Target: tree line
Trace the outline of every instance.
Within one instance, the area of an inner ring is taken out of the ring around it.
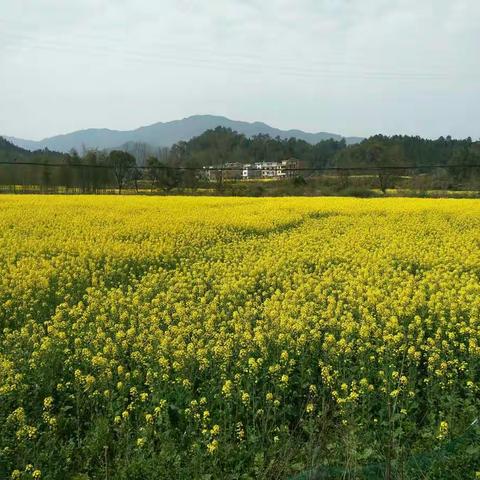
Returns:
[[[325,140],[313,145],[295,138],[285,139],[263,135],[248,137],[224,127],[218,127],[188,141],[181,141],[168,148],[153,149],[145,144],[129,144],[114,150],[85,150],[81,155],[74,150],[66,154],[46,150],[31,152],[20,148],[0,137],[0,162],[7,163],[0,166],[0,185],[39,185],[45,192],[61,186],[65,189],[87,193],[97,193],[103,190],[115,189],[120,192],[127,187],[137,190],[148,184],[150,189],[156,189],[168,192],[178,189],[196,189],[205,182],[202,173],[204,167],[213,165],[223,169],[230,163],[242,164],[295,158],[301,161],[305,171],[299,171],[297,177],[315,177],[324,169],[338,168],[339,185],[346,185],[350,175],[367,168],[377,167],[378,171],[372,174],[377,177],[379,188],[385,192],[400,173],[408,174],[414,171],[417,176],[441,178],[446,188],[474,184],[480,179],[480,143],[469,138],[460,140],[445,136],[435,140],[412,136],[373,136],[355,145],[347,146],[344,140]],[[404,172],[395,171],[395,167],[406,167]]]

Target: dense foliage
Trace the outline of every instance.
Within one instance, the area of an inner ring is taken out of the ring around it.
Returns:
[[[16,186],[31,185],[39,185],[43,191],[49,191],[61,186],[66,189],[78,189],[84,193],[94,193],[106,188],[116,188],[120,190],[126,181],[135,178],[134,174],[136,165],[135,158],[127,152],[115,150],[109,152],[87,151],[82,157],[74,150],[68,154],[64,154],[47,150],[29,151],[16,146],[0,137],[0,162],[6,162],[5,166],[0,164],[0,184]]]
[[[345,141],[325,140],[313,145],[301,140],[291,139],[272,138],[267,135],[258,135],[250,138],[226,128],[218,127],[188,141],[175,144],[171,150],[172,158],[183,163],[189,162],[194,165],[220,165],[229,162],[249,163],[263,161],[277,161],[292,157],[302,160],[305,165],[315,168],[334,166],[364,167],[375,164],[369,154],[373,146],[380,146],[382,150],[381,165],[388,165],[431,166],[431,165],[444,166],[454,163],[480,163],[480,142],[475,142],[470,138],[459,140],[448,137],[431,140],[419,137],[397,135],[393,136],[375,135],[356,145],[346,146]]]
[[[314,145],[302,140],[294,138],[287,139],[275,138],[263,134],[247,137],[222,126],[215,129],[206,131],[205,133],[186,142],[180,142],[171,147],[171,158],[181,162],[188,162],[193,165],[201,166],[210,165],[221,165],[229,162],[250,163],[268,161],[278,161],[292,157],[299,159],[310,165],[324,165],[339,151],[346,148],[345,140],[324,140]]]
[[[62,162],[65,156],[57,152],[52,152],[48,150],[31,152],[16,146],[2,137],[0,137],[0,163],[5,162],[9,163],[24,162],[36,164]],[[19,184],[26,180],[31,184],[39,184],[48,180],[50,173],[46,174],[46,170],[42,167],[22,165],[10,165],[0,165],[0,184],[6,185]]]
[[[113,151],[86,151],[80,156],[75,150],[66,155],[48,151],[28,152],[0,138],[0,161],[44,163],[48,165],[0,165],[0,185],[41,185],[46,192],[61,187],[65,189],[90,193],[113,188],[120,190],[127,186],[138,190],[138,182],[142,180],[155,188],[170,191],[174,189],[196,188],[202,179],[202,167],[210,166],[224,167],[233,162],[242,164],[266,161],[278,161],[294,157],[301,161],[301,167],[314,170],[298,171],[299,176],[319,176],[325,168],[348,168],[350,173],[363,173],[362,168],[381,167],[386,169],[379,173],[379,187],[384,192],[391,183],[391,174],[414,176],[429,175],[429,186],[442,185],[446,188],[459,188],[476,189],[480,183],[480,142],[475,142],[470,139],[456,140],[449,137],[429,140],[418,137],[376,135],[356,145],[346,146],[345,141],[325,140],[315,145],[293,138],[288,139],[272,138],[267,135],[258,135],[250,138],[223,127],[218,127],[186,142],[180,142],[167,149],[152,150],[148,145],[135,143]],[[118,160],[122,156],[125,168],[118,169]],[[400,166],[406,169],[392,171],[387,169]],[[52,163],[61,163],[62,167],[48,167]],[[343,179],[337,183],[342,187]],[[117,174],[123,169],[122,176]]]
[[[258,199],[1,196],[0,211],[0,479],[57,479],[286,478],[303,469],[340,467],[344,478],[471,479],[480,468],[479,437],[455,451],[446,449],[452,439],[465,434],[480,409],[480,202],[471,200],[351,199]],[[362,477],[357,466],[380,464],[381,476]],[[408,459],[425,452],[434,454],[432,463],[413,463]]]

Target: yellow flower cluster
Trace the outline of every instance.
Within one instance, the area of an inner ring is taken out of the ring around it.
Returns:
[[[107,450],[127,458],[118,445],[132,443],[123,451],[140,456],[173,442],[186,460],[196,454],[217,465],[227,444],[258,451],[294,435],[303,421],[318,433],[320,420],[345,430],[351,425],[367,433],[389,422],[403,423],[403,431],[420,442],[420,428],[430,428],[431,438],[442,438],[467,421],[466,412],[477,408],[480,391],[480,201],[468,200],[273,198],[269,199],[235,198],[62,197],[0,196],[0,448],[12,478],[39,459],[50,458],[32,445],[78,445],[67,461],[75,474],[75,461],[84,462],[83,446],[94,458],[104,458],[101,442],[86,446],[94,429],[110,432],[118,447]],[[42,464],[42,476],[48,476],[49,465]],[[24,451],[39,458],[25,458]]]

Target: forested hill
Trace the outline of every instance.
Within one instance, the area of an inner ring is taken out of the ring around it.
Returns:
[[[348,146],[344,140],[324,140],[312,145],[305,141],[293,138],[288,139],[274,138],[267,135],[257,135],[250,138],[226,128],[218,127],[186,142],[177,142],[164,156],[164,160],[174,164],[187,164],[191,166],[220,165],[229,162],[249,163],[263,161],[276,161],[292,157],[302,160],[306,165],[314,168],[333,167],[363,167],[383,165],[392,166],[396,165],[421,166],[447,166],[455,164],[480,164],[480,142],[475,142],[470,138],[460,140],[444,137],[434,140],[410,136],[389,136],[377,135],[364,140],[359,144]]]
[[[31,154],[31,152],[19,147],[2,137],[0,137],[0,154],[2,158],[6,158],[11,156],[14,157],[17,155],[27,155]]]
[[[470,139],[453,139],[449,137],[441,137],[435,140],[426,139],[416,136],[390,136],[377,135],[364,140],[356,145],[347,145],[345,139],[327,139],[314,144],[295,138],[284,139],[267,135],[257,135],[250,137],[224,127],[217,127],[187,141],[176,142],[171,148],[151,149],[148,145],[137,142],[129,143],[120,148],[134,155],[138,164],[146,164],[148,158],[155,157],[163,163],[174,166],[182,166],[201,167],[209,165],[220,165],[230,162],[249,163],[265,161],[277,161],[292,157],[302,160],[305,166],[316,168],[331,167],[342,167],[395,166],[404,165],[416,167],[425,166],[476,165],[480,164],[480,142]],[[31,161],[47,163],[57,162],[66,164],[82,162],[82,158],[74,149],[67,154],[51,151],[47,149],[32,152],[19,147],[0,136],[0,161]],[[98,160],[105,161],[108,151],[100,149],[94,153]],[[91,153],[83,158],[91,163],[92,157]]]
[[[441,137],[435,140],[426,139],[416,136],[390,136],[376,135],[358,144],[342,150],[330,160],[329,165],[340,167],[403,166],[409,166],[416,167],[418,173],[430,170],[433,166],[449,168],[450,174],[456,177],[474,176],[478,177],[480,173],[480,141],[474,141],[470,138],[460,140],[449,137]]]
[[[179,142],[172,146],[169,152],[168,158],[171,162],[193,166],[219,165],[230,162],[249,163],[265,161],[277,161],[292,157],[302,160],[307,164],[314,164],[325,163],[336,154],[347,147],[345,139],[326,139],[314,144],[295,138],[283,139],[279,137],[272,138],[268,135],[257,135],[249,137],[224,127],[217,127],[202,134],[186,142]]]
[[[298,171],[296,180],[318,176],[325,169],[334,167],[338,177],[338,185],[343,185],[345,178],[365,167],[376,167],[371,176],[378,175],[382,192],[389,188],[392,170],[387,167],[400,167],[403,175],[420,178],[420,174],[428,174],[430,185],[442,185],[438,188],[462,188],[477,189],[480,181],[480,142],[475,142],[470,139],[456,140],[448,137],[435,140],[427,140],[419,137],[399,136],[389,137],[378,135],[352,146],[346,145],[345,139],[337,140],[327,139],[313,145],[303,140],[275,138],[266,135],[257,135],[251,138],[223,127],[218,127],[186,142],[178,142],[169,149],[148,149],[145,144],[127,144],[123,150],[89,150],[80,156],[75,150],[65,154],[46,150],[32,152],[23,149],[0,137],[0,185],[40,185],[43,192],[59,186],[77,189],[85,193],[93,193],[110,188],[116,188],[120,191],[127,184],[134,185],[137,190],[141,180],[168,191],[185,188],[197,188],[200,181],[206,181],[201,172],[205,166],[227,167],[232,162],[242,164],[295,158],[303,162],[302,168],[311,170]]]
[[[45,162],[48,163],[54,161],[59,161],[66,156],[61,153],[48,150],[49,149],[32,151],[20,147],[0,136],[0,161],[7,162],[36,162],[41,163]]]

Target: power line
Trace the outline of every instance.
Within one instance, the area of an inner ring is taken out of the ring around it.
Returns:
[[[468,73],[445,71],[444,64],[436,66],[432,64],[428,70],[419,71],[417,65],[409,65],[406,70],[378,70],[378,66],[363,59],[340,59],[338,53],[327,60],[309,58],[307,69],[298,64],[299,58],[280,53],[275,56],[275,64],[271,57],[250,51],[235,51],[221,52],[218,48],[189,44],[184,46],[188,53],[198,53],[194,57],[186,58],[181,56],[182,46],[178,42],[152,39],[148,43],[150,50],[127,47],[121,45],[126,37],[107,35],[90,30],[77,32],[67,31],[53,32],[35,31],[39,24],[0,17],[0,33],[12,37],[35,42],[28,47],[59,51],[66,48],[72,52],[72,48],[89,49],[89,54],[109,55],[116,53],[128,56],[130,60],[151,61],[159,60],[188,66],[188,62],[200,62],[191,66],[204,66],[203,63],[208,62],[216,67],[228,65],[239,68],[253,69],[256,74],[261,67],[268,70],[277,69],[282,73],[302,76],[309,75],[328,75],[387,80],[445,80],[453,76],[461,76],[463,80]],[[172,56],[164,57],[157,55],[162,52],[171,52]],[[341,67],[354,67],[354,71],[345,70]],[[324,69],[333,66],[337,71]],[[84,42],[93,41],[93,45]],[[75,44],[75,40],[81,42]]]
[[[380,70],[359,64],[357,69],[354,63],[341,61],[326,61],[320,62],[316,60],[309,61],[308,65],[289,64],[293,59],[285,63],[272,63],[269,59],[256,56],[236,55],[226,55],[213,51],[200,51],[199,56],[179,55],[178,45],[164,45],[152,51],[127,48],[119,46],[117,42],[110,44],[86,44],[78,35],[65,38],[42,38],[28,33],[15,31],[2,33],[12,37],[32,42],[23,47],[15,44],[7,46],[13,49],[20,50],[24,48],[69,53],[85,53],[89,55],[102,56],[121,55],[127,60],[138,62],[142,64],[164,62],[186,67],[214,68],[223,70],[231,68],[248,73],[268,72],[275,69],[280,74],[314,78],[318,76],[349,79],[353,77],[364,79],[391,80],[446,80],[452,76],[452,72],[444,72],[394,71]],[[95,35],[89,34],[91,38],[95,39]],[[76,44],[73,40],[81,40]],[[350,66],[354,66],[354,70],[350,70]],[[108,43],[112,41],[105,37]]]
[[[369,171],[373,172],[415,170],[429,170],[449,168],[480,168],[480,164],[449,164],[447,165],[396,165],[362,166],[340,167],[329,166],[321,167],[315,167],[281,168],[281,172],[314,172],[331,171],[338,172]],[[0,165],[27,166],[62,168],[86,168],[114,170],[116,166],[105,164],[60,163],[28,162],[21,161],[19,162],[14,161],[0,161]],[[244,166],[238,167],[199,167],[179,166],[157,165],[148,166],[144,165],[135,165],[137,166],[121,167],[130,170],[170,170],[211,172],[226,171],[233,171],[238,172],[243,170]]]

